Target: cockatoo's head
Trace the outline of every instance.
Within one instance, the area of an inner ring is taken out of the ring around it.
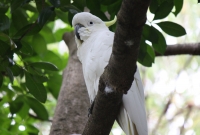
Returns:
[[[86,12],[80,12],[82,13],[78,13],[73,17],[72,22],[72,24],[75,29],[76,41],[80,42],[80,44],[89,38],[91,34],[97,31],[105,29],[109,29],[107,28],[116,22],[116,18],[115,16],[115,20],[110,22],[104,22],[99,18],[95,16],[90,13]]]

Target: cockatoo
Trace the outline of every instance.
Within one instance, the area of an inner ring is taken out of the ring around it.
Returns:
[[[116,21],[116,19],[112,22],[104,22],[99,18],[87,12],[78,13],[73,17],[72,24],[75,29],[75,40],[78,48],[77,53],[79,59],[82,64],[83,73],[90,100],[94,101],[95,97],[97,94],[99,82],[100,77],[104,71],[104,69],[108,63],[112,50],[114,38],[114,33],[109,30],[108,27],[109,26]],[[122,103],[119,114],[117,120],[118,123],[126,134],[127,135],[147,135],[148,133],[147,127],[147,123],[144,99],[144,92],[143,87],[139,73],[138,68],[134,76],[134,80],[130,89],[127,94],[123,95]],[[104,90],[109,93],[114,91],[108,88]]]

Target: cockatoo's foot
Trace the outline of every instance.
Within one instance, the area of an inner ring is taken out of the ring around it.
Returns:
[[[95,98],[94,101],[93,100],[91,106],[88,110],[88,118],[92,113],[95,101]]]

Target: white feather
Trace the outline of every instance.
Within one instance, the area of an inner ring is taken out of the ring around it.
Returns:
[[[108,28],[102,24],[99,24],[99,19],[97,25],[91,26],[85,26],[88,32],[86,32],[80,33],[79,32],[80,36],[83,40],[82,45],[76,38],[76,42],[78,47],[78,56],[82,64],[84,77],[88,91],[89,97],[93,101],[97,93],[98,89],[99,79],[103,72],[105,67],[108,63],[112,50],[113,43],[114,37],[114,33],[108,30]],[[142,83],[140,78],[139,71],[137,70],[134,77],[135,78],[130,89],[127,94],[123,96],[123,103],[120,109],[120,112],[117,120],[119,124],[124,131],[128,135],[137,135],[137,133],[140,135],[148,135],[147,124],[146,113],[145,108],[144,97],[144,93]],[[89,13],[84,13],[84,12],[76,15],[73,20],[72,24],[81,23],[86,24],[88,23],[84,21],[89,21],[93,19],[93,15]],[[83,34],[85,37],[85,33],[87,33],[88,39],[81,37]],[[95,22],[95,15],[93,20]],[[107,90],[110,92],[110,89]]]

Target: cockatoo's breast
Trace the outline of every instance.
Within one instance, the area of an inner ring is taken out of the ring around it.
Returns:
[[[111,54],[113,43],[114,37],[114,33],[108,30],[103,30],[97,32],[91,33],[90,37],[82,43],[82,44],[78,49],[78,56],[81,62],[82,62],[83,72],[86,84],[88,90],[89,96],[91,100],[94,100],[98,90],[99,79],[104,70],[105,66],[107,65]]]

